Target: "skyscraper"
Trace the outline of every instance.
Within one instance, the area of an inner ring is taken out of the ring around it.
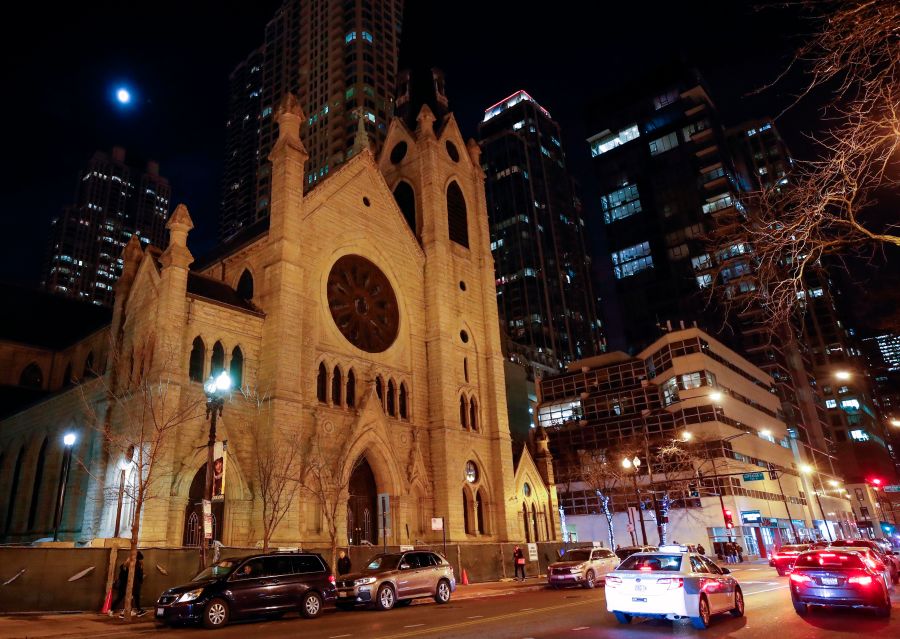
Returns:
[[[148,162],[143,170],[125,163],[125,149],[115,146],[110,153],[97,151],[80,173],[73,204],[64,208],[63,213],[51,222],[51,233],[42,286],[48,291],[110,307],[114,296],[113,286],[122,271],[121,252],[132,235],[138,235],[143,245],[151,244],[163,248],[166,237],[165,225],[168,215],[171,191],[168,181],[159,174],[159,165],[153,161]]]
[[[357,129],[357,119],[362,117],[370,140],[378,149],[382,143],[393,107],[392,96],[397,77],[397,62],[403,7],[403,0],[285,0],[266,27],[264,44],[236,68],[232,75],[229,105],[227,154],[223,188],[223,205],[220,239],[226,240],[242,229],[269,214],[271,179],[268,155],[278,134],[273,111],[284,93],[291,92],[298,96],[306,118],[302,138],[310,157],[304,189],[308,189],[349,157]],[[255,136],[255,144],[246,139]]]
[[[479,131],[489,215],[501,323],[511,341],[563,363],[583,358],[604,350],[599,322],[596,318],[590,276],[590,260],[585,249],[583,213],[567,170],[559,125],[526,91],[517,92],[485,110]]]

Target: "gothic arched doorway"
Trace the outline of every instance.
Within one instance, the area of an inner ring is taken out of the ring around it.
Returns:
[[[206,473],[206,463],[196,473],[190,486],[188,502],[186,508],[184,524],[183,542],[184,546],[199,546],[203,535],[203,523],[202,502],[205,495]],[[221,541],[221,523],[224,519],[224,500],[212,501],[213,540]]]
[[[349,494],[347,512],[347,536],[349,544],[358,545],[367,542],[375,546],[378,542],[377,501],[377,489],[374,474],[367,460],[363,456],[357,464],[354,470],[349,483]]]

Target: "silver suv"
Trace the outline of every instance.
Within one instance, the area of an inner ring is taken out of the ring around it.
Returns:
[[[620,562],[619,558],[610,550],[603,548],[583,548],[567,550],[559,562],[552,563],[548,568],[548,584],[556,588],[567,585],[579,584],[586,588],[594,588],[596,582],[604,579],[607,573],[616,569]]]
[[[342,576],[337,582],[337,595],[336,604],[338,608],[347,610],[361,604],[384,610],[407,605],[417,598],[433,598],[439,604],[448,603],[457,585],[452,566],[439,554],[427,551],[411,551],[403,553],[379,554],[373,557],[362,571]]]

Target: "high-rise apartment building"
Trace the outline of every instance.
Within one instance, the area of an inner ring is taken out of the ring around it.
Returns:
[[[585,248],[583,211],[566,166],[559,124],[526,92],[521,90],[485,110],[479,130],[490,224],[501,323],[511,341],[547,355],[559,363],[565,363],[601,352],[604,348],[600,324],[595,315],[590,273],[590,260]]]
[[[269,154],[278,134],[273,112],[283,95],[290,91],[298,97],[307,120],[301,135],[310,158],[304,188],[308,189],[348,158],[354,142],[358,118],[362,118],[371,143],[380,149],[393,108],[392,96],[397,79],[397,64],[403,8],[403,0],[285,0],[266,27],[264,44],[236,68],[232,75],[229,106],[227,155],[223,187],[223,205],[220,239],[224,241],[269,213],[271,181]],[[255,135],[255,144],[244,138]],[[252,191],[252,206],[248,205]]]
[[[122,271],[121,252],[132,235],[138,235],[143,245],[165,246],[166,228],[171,190],[167,179],[159,174],[159,164],[150,160],[143,169],[126,164],[124,148],[114,147],[111,153],[96,151],[80,174],[73,204],[64,208],[62,214],[51,222],[51,232],[42,286],[48,291],[105,306],[112,306],[115,283]]]

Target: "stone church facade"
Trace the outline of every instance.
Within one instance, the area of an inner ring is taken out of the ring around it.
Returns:
[[[225,500],[214,504],[215,536],[226,545],[253,546],[263,537],[257,464],[260,442],[330,460],[339,492],[338,543],[365,543],[394,545],[439,540],[431,518],[444,518],[448,542],[484,542],[559,538],[554,487],[536,481],[543,473],[527,455],[528,489],[516,472],[508,425],[493,264],[478,145],[464,140],[451,113],[439,119],[423,105],[414,131],[398,118],[392,121],[379,158],[360,142],[355,155],[304,196],[306,152],[299,134],[304,116],[291,95],[278,110],[279,138],[271,153],[272,193],[269,216],[196,265],[187,243],[194,222],[181,204],[169,219],[169,247],[142,249],[136,239],[127,245],[110,328],[105,336],[106,364],[97,376],[0,422],[0,529],[9,542],[25,538],[36,514],[12,497],[23,487],[38,486],[33,433],[70,428],[81,433],[62,530],[81,540],[127,534],[135,452],[109,433],[126,433],[142,379],[167,380],[161,412],[172,425],[175,414],[183,416],[159,447],[159,472],[141,518],[141,543],[171,546],[196,542],[205,468],[208,425],[204,411],[203,381],[222,370],[229,371],[236,384],[265,397],[266,413],[235,395],[226,401],[218,426],[218,440],[226,443]],[[315,496],[301,492],[273,536],[272,545],[326,544],[328,520]],[[41,449],[42,482],[56,487],[59,467],[55,457],[44,465]],[[47,506],[56,495],[46,488],[35,500]]]

